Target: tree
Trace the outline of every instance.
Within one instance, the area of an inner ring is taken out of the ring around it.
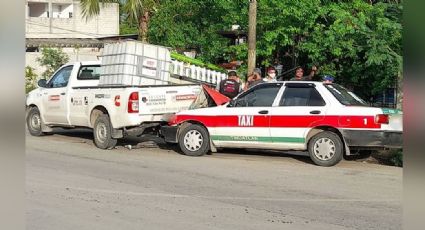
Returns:
[[[27,93],[31,91],[36,88],[36,85],[37,75],[34,71],[34,68],[30,67],[31,66],[26,66],[25,69],[25,92]]]
[[[64,64],[66,64],[69,60],[69,58],[67,54],[62,51],[62,49],[58,48],[59,49],[53,48],[42,48],[41,52],[42,56],[37,58],[36,60],[40,63],[40,65],[45,67],[47,69],[42,73],[42,77],[45,79],[49,78],[56,70]]]
[[[223,61],[229,61],[240,56],[246,56],[247,47],[245,50],[244,45],[239,47],[235,47],[229,44],[229,40],[221,36],[218,32],[224,30],[230,30],[231,25],[238,24],[245,30],[247,29],[248,19],[248,1],[244,0],[217,0],[213,1],[207,0],[201,0],[197,1],[191,0],[163,0],[156,13],[152,18],[151,25],[149,32],[149,38],[152,43],[171,47],[179,51],[194,49],[198,52],[197,58],[204,61],[217,63]],[[241,53],[235,53],[235,51],[241,51]]]
[[[397,78],[402,73],[402,47],[401,43],[402,35],[402,1],[377,1],[361,0],[345,1],[323,0],[297,1],[289,0],[258,0],[257,29],[257,59],[263,67],[272,64],[275,58],[287,50],[297,64],[304,66],[314,63],[320,66],[321,73],[333,74],[339,83],[355,89],[357,93],[368,99],[374,94],[394,85]],[[242,30],[247,31],[248,15],[248,0],[217,0],[213,1],[205,0],[163,0],[158,8],[157,13],[152,17],[149,38],[153,43],[169,46],[178,50],[195,49],[200,53],[197,58],[215,63],[225,60],[247,60],[247,44],[236,45],[230,44],[229,40],[218,35],[218,31],[225,30],[234,24],[241,25]]]
[[[257,23],[257,63],[263,66],[271,65],[276,57],[280,57],[287,51],[296,64],[304,67],[309,64],[317,64],[321,72],[334,75],[339,83],[354,89],[358,93],[367,99],[374,94],[395,85],[397,78],[402,79],[402,1],[388,0],[358,0],[346,1],[324,0],[295,1],[291,0],[257,0],[258,4]],[[246,69],[247,53],[248,49],[247,44],[234,45],[226,38],[219,35],[218,31],[229,30],[231,25],[237,24],[241,26],[241,30],[248,31],[248,0],[158,0],[147,9],[150,13],[148,28],[145,34],[151,43],[171,47],[178,51],[197,50],[197,58],[207,62],[218,63],[225,61],[241,60],[245,62],[241,69]],[[128,15],[127,8],[123,7],[124,16]],[[134,1],[126,0],[124,5]],[[138,0],[144,4],[144,0]]]
[[[366,1],[362,0],[344,1],[321,0],[301,1],[279,0],[259,0],[259,15],[264,15],[259,20],[258,33],[260,37],[258,47],[263,65],[271,64],[277,52],[283,49],[288,49],[300,65],[311,63],[320,64],[322,72],[335,75],[340,83],[353,88],[360,94],[368,99],[372,95],[394,85],[401,72],[402,51],[401,46],[401,15],[402,7],[399,2],[389,1]]]
[[[123,16],[128,18],[131,23],[137,23],[139,31],[139,39],[146,43],[148,40],[148,35],[147,37],[149,27],[150,19],[152,15],[156,10],[160,3],[160,0],[81,0],[82,13],[85,18],[89,18],[99,14],[100,8],[103,4],[112,3],[120,3],[123,9],[124,14]]]

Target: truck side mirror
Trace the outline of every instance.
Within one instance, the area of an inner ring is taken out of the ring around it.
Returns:
[[[37,84],[38,84],[38,86],[42,88],[46,88],[47,84],[47,80],[45,79],[40,79]]]

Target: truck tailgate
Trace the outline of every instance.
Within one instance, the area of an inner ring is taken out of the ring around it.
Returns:
[[[174,86],[166,86],[147,88],[143,88],[139,90],[139,115],[145,115],[160,114],[175,113],[184,110],[188,109],[197,96],[201,90],[201,85],[178,85]]]

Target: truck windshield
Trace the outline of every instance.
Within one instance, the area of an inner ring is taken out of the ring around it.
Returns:
[[[359,97],[352,92],[339,85],[335,84],[325,84],[325,86],[335,97],[340,103],[344,105],[357,106],[367,106],[367,103]]]

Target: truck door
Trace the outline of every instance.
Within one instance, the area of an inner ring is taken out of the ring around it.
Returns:
[[[79,90],[70,89],[69,91],[68,100],[70,104],[69,106],[69,120],[70,124],[77,126],[90,126],[88,117],[89,111],[89,104],[90,96],[93,90],[89,89],[77,89]],[[76,75],[77,77],[72,79],[71,83],[72,87],[87,86],[97,86],[100,75],[100,65],[85,65],[81,66],[75,66],[75,69],[79,69]]]
[[[55,73],[53,77],[48,81],[46,88],[42,88],[42,106],[43,108],[41,112],[44,119],[45,123],[50,124],[68,124],[67,113],[68,113],[67,98],[67,89],[68,83],[73,67],[72,65],[68,65],[63,67]]]
[[[279,104],[271,109],[270,131],[272,142],[271,147],[282,149],[291,149],[304,150],[306,147],[306,135],[311,128],[318,125],[324,121],[327,110],[327,106],[325,101],[320,94],[315,88],[315,84],[311,83],[286,83],[281,99],[279,100]]]

